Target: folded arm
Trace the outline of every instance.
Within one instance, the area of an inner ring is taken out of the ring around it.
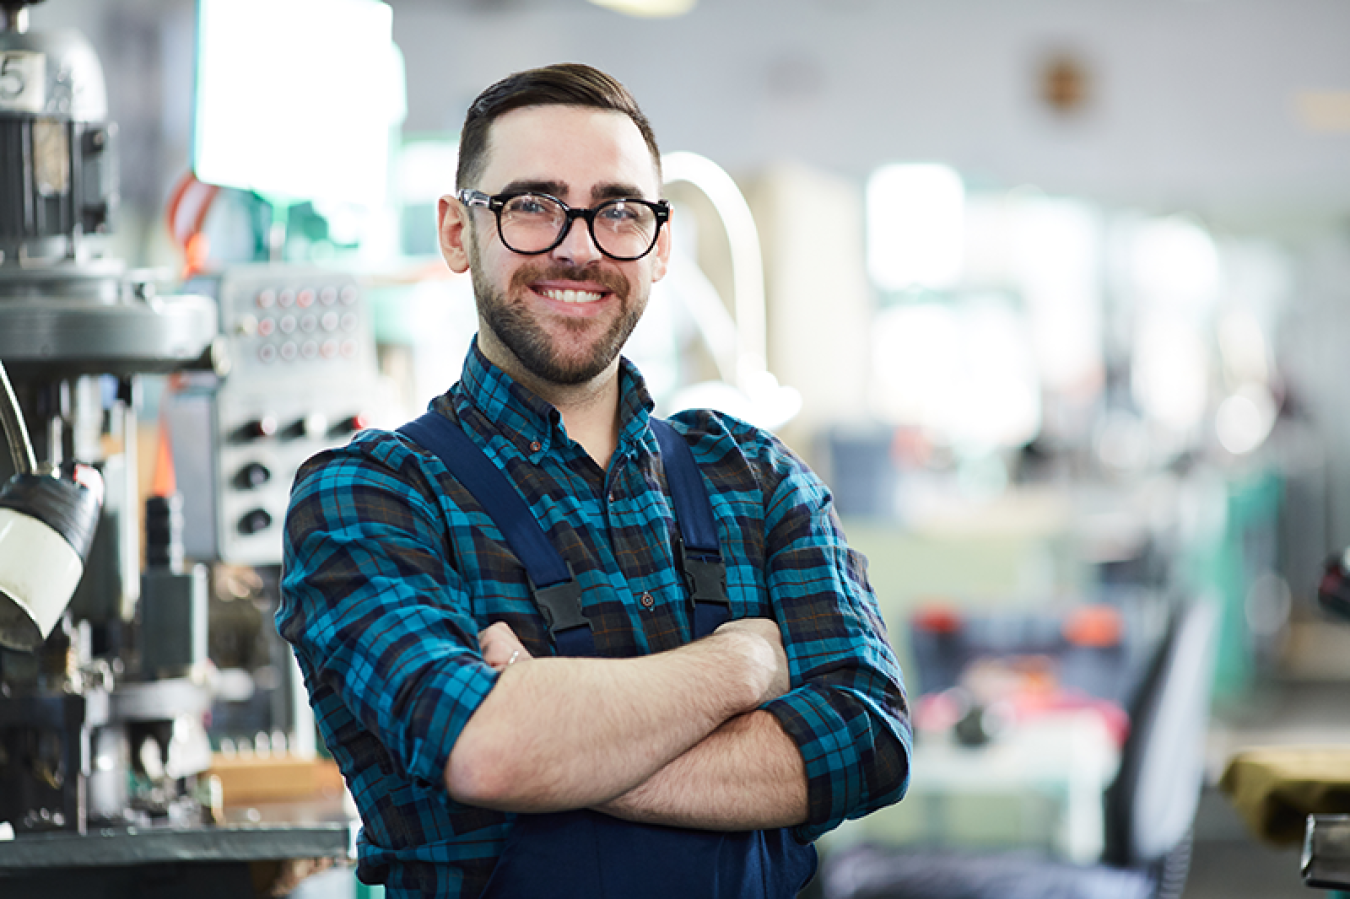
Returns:
[[[452,749],[444,775],[451,797],[468,804],[508,811],[541,812],[600,805],[632,790],[690,750],[732,718],[787,690],[786,660],[773,622],[732,621],[712,636],[672,651],[631,659],[556,658],[530,659],[503,623],[482,634],[484,661],[503,670],[495,686],[470,718]],[[506,664],[519,648],[516,664]]]
[[[760,710],[731,718],[689,750],[634,789],[596,809],[627,820],[700,829],[729,831],[793,826],[805,822],[808,810],[806,769],[799,750],[772,714]]]

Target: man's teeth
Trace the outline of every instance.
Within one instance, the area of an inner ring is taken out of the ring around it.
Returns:
[[[549,289],[541,292],[546,296],[559,302],[578,304],[588,303],[598,301],[601,297],[601,293],[586,291]]]

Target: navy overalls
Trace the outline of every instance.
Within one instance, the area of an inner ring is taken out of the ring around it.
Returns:
[[[764,831],[721,832],[632,823],[586,809],[555,813],[518,815],[484,895],[485,899],[568,897],[596,899],[791,899],[809,882],[817,866],[814,846],[800,844],[786,828]],[[484,506],[525,568],[560,656],[596,656],[590,625],[581,609],[581,593],[567,565],[548,541],[517,491],[460,428],[438,413],[428,412],[398,430],[438,455],[450,471]],[[695,640],[708,635],[730,618],[717,530],[707,492],[687,443],[668,423],[653,417],[650,422],[660,445],[681,534],[677,554],[690,590]]]

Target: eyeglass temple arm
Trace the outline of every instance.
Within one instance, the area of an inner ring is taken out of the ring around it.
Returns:
[[[490,197],[480,191],[469,189],[465,189],[458,192],[457,196],[459,200],[467,206],[490,209],[492,205]]]

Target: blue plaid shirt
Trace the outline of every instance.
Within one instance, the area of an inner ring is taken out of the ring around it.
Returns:
[[[477,896],[485,885],[512,825],[513,815],[455,803],[443,787],[443,772],[458,734],[498,676],[481,659],[476,633],[494,621],[506,621],[533,655],[553,654],[544,621],[532,602],[524,571],[483,509],[434,456],[395,433],[364,430],[346,446],[319,454],[301,467],[287,518],[279,631],[294,646],[323,738],[342,770],[362,816],[358,874],[367,882],[384,882],[392,895]],[[684,412],[672,420],[687,436],[709,490],[722,541],[733,617],[775,617],[783,630],[794,689],[765,705],[800,749],[808,774],[809,821],[795,832],[804,841],[901,797],[907,787],[910,732],[903,682],[865,575],[865,560],[845,544],[826,487],[774,436],[717,412]],[[459,423],[515,484],[581,585],[599,655],[626,658],[673,649],[692,639],[685,593],[672,558],[673,512],[649,418],[652,402],[635,367],[622,361],[619,443],[606,471],[566,436],[560,414],[488,362],[474,345],[459,382],[431,407]]]

